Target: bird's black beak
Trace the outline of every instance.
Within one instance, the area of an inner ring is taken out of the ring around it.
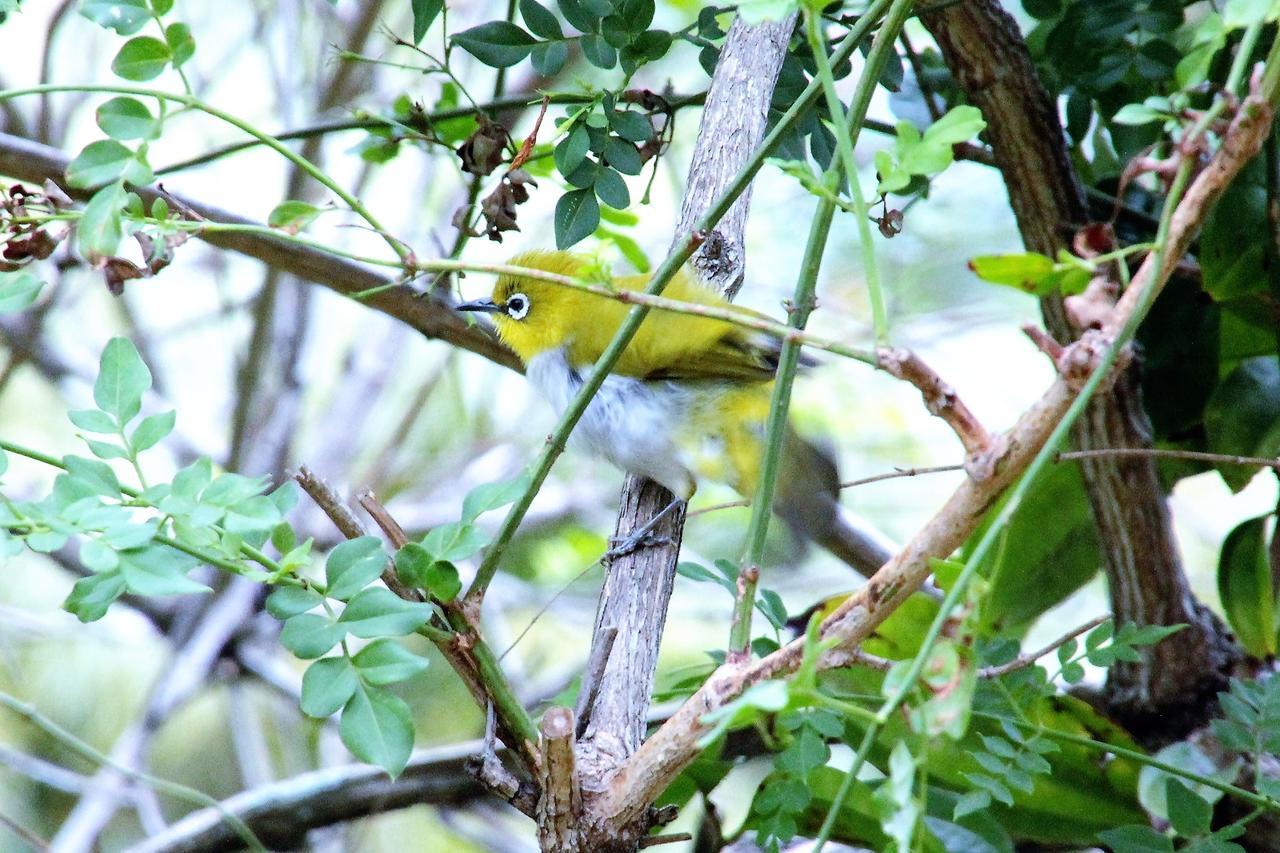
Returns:
[[[499,305],[490,299],[481,299],[458,304],[455,309],[459,311],[493,313],[499,313],[503,311],[503,307]]]

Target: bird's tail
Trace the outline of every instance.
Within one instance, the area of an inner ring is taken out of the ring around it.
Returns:
[[[774,510],[797,534],[823,547],[861,574],[869,577],[895,554],[897,546],[883,534],[845,511],[839,504],[839,476],[832,454],[788,429],[774,503]]]

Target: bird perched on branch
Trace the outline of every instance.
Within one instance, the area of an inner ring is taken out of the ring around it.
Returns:
[[[780,354],[779,339],[722,319],[653,308],[597,392],[571,435],[570,445],[582,447],[629,472],[655,480],[683,501],[692,497],[700,480],[724,482],[749,499],[756,494],[773,382]],[[490,313],[502,341],[523,361],[527,375],[559,413],[565,411],[626,317],[630,306],[614,298],[531,277],[503,274],[489,298],[460,304],[458,310]],[[838,502],[839,478],[832,458],[788,427],[782,443],[782,456],[773,508],[796,531],[823,546],[857,570],[869,574],[887,559],[886,546],[842,516]],[[510,265],[578,279],[591,268],[583,257],[560,251],[521,254]],[[667,285],[663,296],[703,306],[727,307],[723,298],[682,269]],[[649,282],[647,274],[612,279],[614,290],[643,291]]]

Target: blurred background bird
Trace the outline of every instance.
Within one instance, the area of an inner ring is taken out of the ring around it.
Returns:
[[[721,319],[652,309],[600,388],[572,433],[569,443],[606,459],[630,473],[652,478],[685,502],[692,497],[701,479],[726,483],[748,499],[754,497],[759,479],[772,386],[780,354],[779,339]],[[504,274],[497,281],[490,298],[459,304],[458,310],[490,313],[500,338],[524,363],[526,374],[559,413],[565,410],[623,322],[631,307],[615,299],[531,277]],[[861,573],[870,574],[889,558],[892,545],[840,511],[838,472],[831,456],[787,427],[773,508],[797,533],[819,544]],[[512,258],[509,265],[571,277],[583,277],[593,266],[584,257],[557,251],[525,253]],[[670,281],[662,295],[681,301],[722,308],[730,304],[685,269]],[[647,274],[612,278],[614,289],[644,291],[649,281]]]

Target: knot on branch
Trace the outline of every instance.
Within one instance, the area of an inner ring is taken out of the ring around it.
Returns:
[[[948,424],[960,439],[969,460],[977,459],[990,447],[991,437],[985,428],[962,401],[952,386],[941,379],[936,372],[911,351],[903,348],[882,347],[876,350],[877,366],[897,378],[910,383],[920,391],[927,410]],[[979,479],[989,475],[966,464],[966,469],[972,478]]]

